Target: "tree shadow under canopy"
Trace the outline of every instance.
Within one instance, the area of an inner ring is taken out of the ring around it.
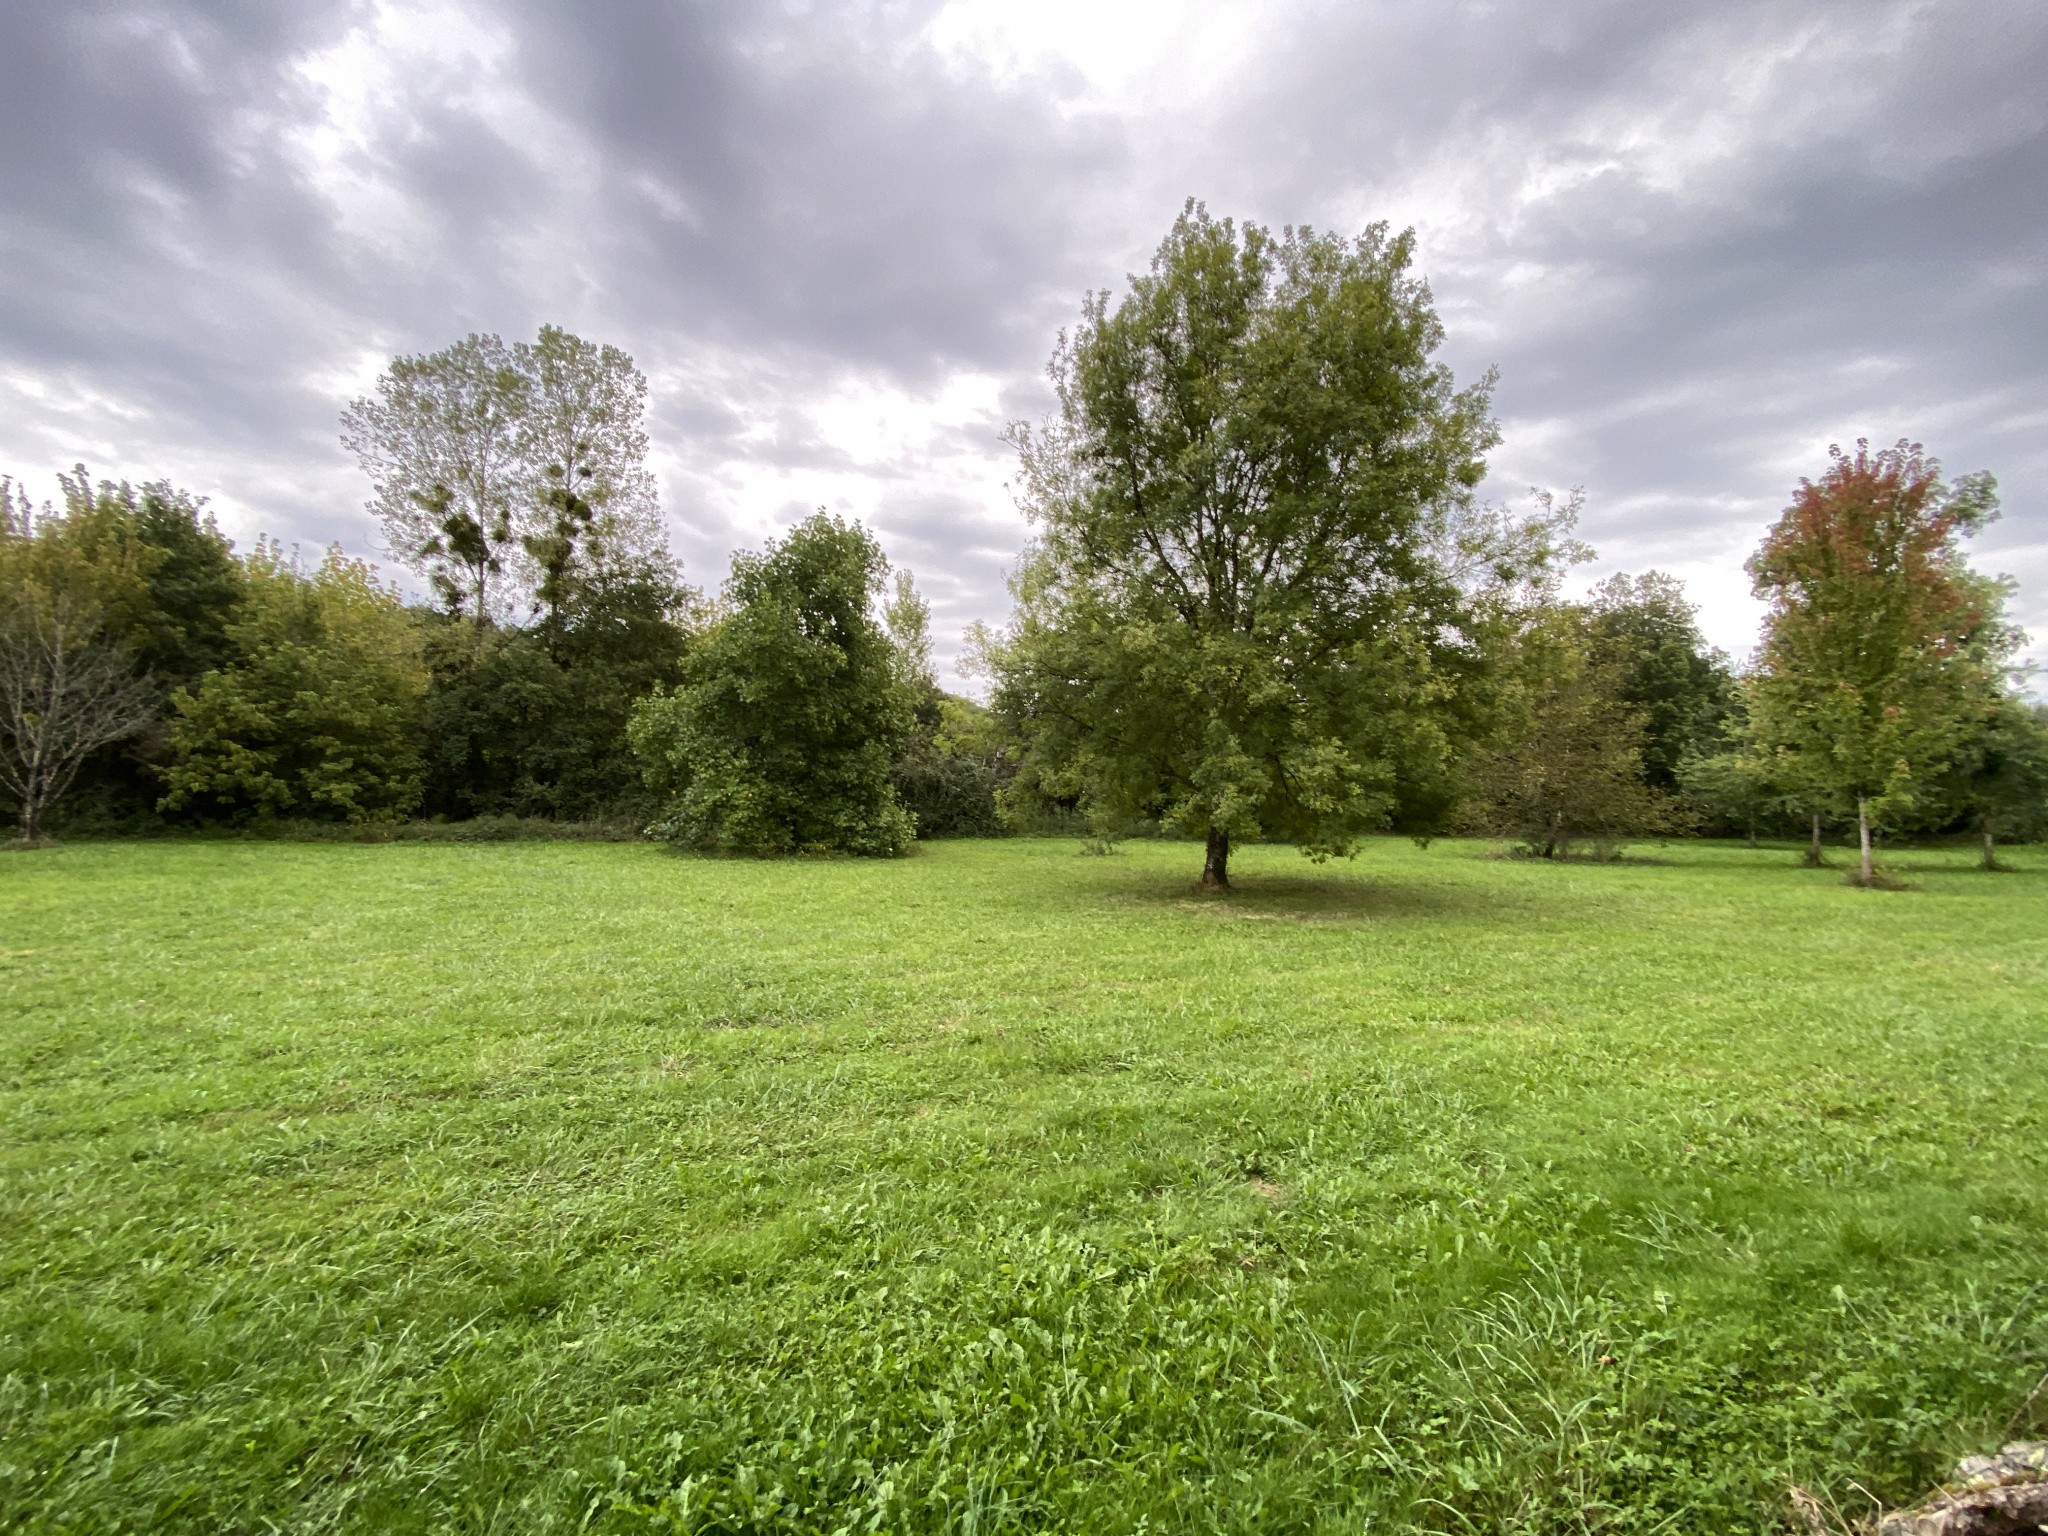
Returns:
[[[1340,921],[1426,919],[1477,913],[1497,904],[1491,897],[1452,886],[1335,875],[1279,875],[1256,873],[1236,875],[1227,891],[1207,890],[1194,881],[1133,880],[1113,894],[1113,899],[1147,907],[1172,909],[1246,921],[1336,922]]]

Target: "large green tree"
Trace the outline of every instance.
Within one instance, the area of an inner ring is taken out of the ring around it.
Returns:
[[[766,854],[813,850],[892,856],[908,845],[916,830],[891,783],[891,768],[911,733],[918,692],[910,663],[877,614],[886,590],[887,561],[866,530],[818,513],[758,554],[739,554],[723,593],[723,613],[697,637],[681,663],[679,683],[642,701],[629,730],[649,783],[666,804],[655,830],[679,845],[711,851]]]
[[[1448,809],[1462,675],[1476,662],[1469,598],[1459,579],[1457,525],[1497,434],[1488,409],[1490,378],[1463,390],[1434,355],[1443,335],[1426,286],[1410,273],[1413,238],[1376,225],[1355,239],[1217,220],[1191,202],[1124,299],[1095,295],[1050,365],[1059,409],[1041,431],[1018,430],[1024,503],[1038,536],[1014,584],[1018,612],[1008,631],[985,641],[997,706],[1027,743],[1012,797],[1061,800],[1106,823],[1153,817],[1205,842],[1204,884],[1226,887],[1232,842],[1258,836],[1288,839],[1316,857],[1347,852],[1359,835],[1407,812],[1412,821]]]
[[[103,479],[95,483],[82,463],[71,474],[58,473],[63,504],[36,512],[20,486],[0,480],[0,499],[8,503],[7,531],[52,578],[60,566],[72,572],[64,581],[87,581],[118,642],[133,651],[138,664],[167,687],[188,683],[225,662],[233,651],[226,629],[241,593],[241,572],[228,541],[200,499],[163,480],[136,485]]]
[[[1996,516],[1995,484],[1989,475],[1966,476],[1949,485],[1919,445],[1906,442],[1874,453],[1860,440],[1853,454],[1831,447],[1831,465],[1818,481],[1805,479],[1749,564],[1756,594],[1771,606],[1750,697],[1752,728],[1780,757],[1786,778],[1812,796],[1827,798],[1859,824],[1860,880],[1873,883],[1872,828],[1906,821],[1964,748],[1987,699],[1997,694],[2015,637],[2000,615],[2002,588],[1970,571],[1960,543]]]
[[[425,809],[437,814],[607,815],[630,809],[643,790],[624,730],[632,707],[658,682],[673,681],[695,595],[680,585],[666,545],[644,427],[646,381],[627,353],[548,324],[531,343],[479,333],[432,354],[396,358],[372,391],[343,413],[344,439],[371,478],[376,512],[392,549],[468,627],[425,626],[431,680],[425,707]]]

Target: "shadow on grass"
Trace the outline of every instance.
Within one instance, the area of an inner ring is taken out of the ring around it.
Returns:
[[[1683,861],[1666,855],[1623,852],[1606,854],[1576,853],[1548,857],[1513,846],[1495,846],[1472,856],[1477,858],[1524,865],[1535,868],[1603,868],[1676,867]]]
[[[1316,922],[1442,918],[1487,910],[1498,904],[1498,893],[1483,894],[1456,887],[1328,877],[1252,875],[1237,878],[1228,892],[1219,893],[1185,882],[1135,884],[1115,893],[1113,899],[1152,908],[1179,910],[1226,920]]]

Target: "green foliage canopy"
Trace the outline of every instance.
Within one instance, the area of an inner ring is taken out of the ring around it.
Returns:
[[[241,569],[202,501],[161,480],[140,485],[93,479],[82,464],[59,476],[63,505],[37,510],[12,481],[0,481],[5,526],[0,531],[0,613],[17,639],[34,634],[45,657],[73,651],[96,672],[107,672],[110,653],[120,659],[112,671],[136,675],[145,707],[119,710],[124,728],[97,741],[62,779],[69,793],[62,814],[119,826],[151,814],[160,789],[157,776],[167,753],[162,718],[172,691],[226,661],[233,650],[226,628],[242,593]],[[67,639],[53,651],[48,647],[61,629]],[[57,808],[55,796],[33,813]]]
[[[1569,604],[1537,610],[1513,649],[1497,663],[1512,673],[1509,691],[1516,701],[1512,727],[1476,767],[1477,822],[1484,831],[1518,840],[1531,853],[1544,858],[1566,858],[1582,843],[1609,849],[1629,837],[1668,830],[1675,820],[1671,796],[1645,780],[1646,711],[1629,698],[1632,671],[1598,628],[1599,614]]]
[[[642,779],[625,732],[635,704],[659,686],[676,681],[697,605],[696,594],[678,585],[665,562],[610,561],[573,581],[563,604],[535,628],[480,627],[442,616],[424,617],[426,654],[432,678],[421,716],[426,779],[423,812],[459,818],[490,814],[591,820],[641,809]]]
[[[2008,695],[1991,700],[1974,728],[1963,740],[1941,789],[1943,806],[1951,814],[1960,815],[1982,838],[1984,868],[1995,868],[1997,839],[2033,837],[2048,827],[2048,706],[2028,705]]]
[[[1695,608],[1686,600],[1682,583],[1663,572],[1652,571],[1635,578],[1618,574],[1596,588],[1591,596],[1588,631],[1596,663],[1610,671],[1617,701],[1642,713],[1642,774],[1649,787],[1668,792],[1678,787],[1680,768],[1689,757],[1707,754],[1720,739],[1733,706],[1734,682],[1727,658],[1706,643],[1697,626]]]
[[[818,513],[761,552],[737,556],[724,593],[724,612],[692,645],[673,690],[659,690],[635,709],[629,733],[650,785],[666,802],[655,831],[679,845],[710,851],[757,854],[812,850],[886,856],[902,852],[915,830],[891,783],[891,765],[911,733],[917,694],[904,653],[876,617],[889,566],[865,529]]]
[[[275,545],[264,541],[243,562],[247,592],[228,631],[237,659],[176,694],[171,736],[175,757],[165,773],[164,810],[232,820],[292,816],[360,822],[401,818],[418,806],[421,790],[415,719],[427,682],[417,623],[368,566],[331,549],[316,570],[305,572]]]
[[[1433,355],[1443,336],[1426,287],[1409,273],[1413,240],[1376,225],[1356,240],[1219,221],[1191,202],[1132,291],[1114,307],[1098,293],[1051,363],[1059,410],[1041,432],[1018,429],[1024,501],[1039,535],[1014,584],[1018,614],[1006,634],[984,638],[998,708],[1027,743],[1011,802],[1061,800],[1108,824],[1149,816],[1208,842],[1205,882],[1225,885],[1231,839],[1284,837],[1317,858],[1341,853],[1402,810],[1405,797],[1449,773],[1460,674],[1477,665],[1467,596],[1455,576],[1455,527],[1497,434],[1488,412],[1490,378],[1462,391]]]
[[[915,818],[920,838],[1002,836],[1006,829],[1000,810],[1002,791],[1015,769],[1011,745],[994,713],[972,700],[931,688],[916,705],[912,735],[893,768],[893,780],[900,800]]]

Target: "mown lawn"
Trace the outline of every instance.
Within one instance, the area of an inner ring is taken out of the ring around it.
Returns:
[[[1862,893],[1780,851],[1673,845],[1626,865],[1553,868],[1389,840],[1320,871],[1284,849],[1244,852],[1236,897],[1197,896],[1198,849],[1150,843],[1087,859],[1068,841],[942,844],[898,862],[697,862],[634,845],[100,844],[0,857],[0,1523],[53,1531],[1781,1531],[1790,1482],[1856,1514],[1918,1494],[1956,1456],[2047,1425],[2048,1233],[2048,856],[1983,876],[1964,852],[1901,855],[1911,892]]]

